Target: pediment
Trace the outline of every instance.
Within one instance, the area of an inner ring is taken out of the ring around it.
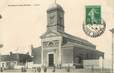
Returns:
[[[54,37],[62,35],[58,32],[47,31],[46,33],[41,36],[41,38]]]

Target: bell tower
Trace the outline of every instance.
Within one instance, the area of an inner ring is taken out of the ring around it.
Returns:
[[[47,27],[47,31],[53,31],[60,32],[64,32],[64,10],[63,9],[59,4],[55,3],[53,4],[48,8],[47,13],[47,23],[48,21]]]

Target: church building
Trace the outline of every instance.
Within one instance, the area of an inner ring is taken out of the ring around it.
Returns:
[[[96,46],[88,41],[75,36],[69,34],[64,31],[64,10],[59,4],[55,3],[56,4],[52,4],[47,10],[47,31],[42,35],[41,36],[41,46],[39,47],[35,47],[31,46],[33,59],[33,63],[37,65],[42,65],[40,66],[44,65],[49,67],[54,66],[65,66],[69,65],[71,66],[78,65],[82,65],[83,67],[83,60],[87,60],[98,59],[101,57],[104,57],[104,53],[97,50],[96,51]]]

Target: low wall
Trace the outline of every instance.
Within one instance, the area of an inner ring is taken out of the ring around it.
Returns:
[[[35,69],[27,69],[27,72],[21,72],[21,70],[18,69],[14,70],[3,70],[5,71],[1,73],[112,73],[111,72],[109,69],[102,69],[104,70],[98,69],[93,69],[95,70],[87,69],[70,69],[69,72],[68,71],[67,69],[55,69],[55,72],[53,72],[53,69],[48,69],[46,70],[48,71],[44,72],[44,70],[41,70],[41,72],[39,72]]]

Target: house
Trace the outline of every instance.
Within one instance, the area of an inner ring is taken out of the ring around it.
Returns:
[[[10,55],[1,55],[0,58],[0,67],[4,68],[5,69],[12,69],[25,66],[27,62],[31,62],[32,60],[31,56],[27,53],[27,54],[18,53],[14,53],[10,52]]]

